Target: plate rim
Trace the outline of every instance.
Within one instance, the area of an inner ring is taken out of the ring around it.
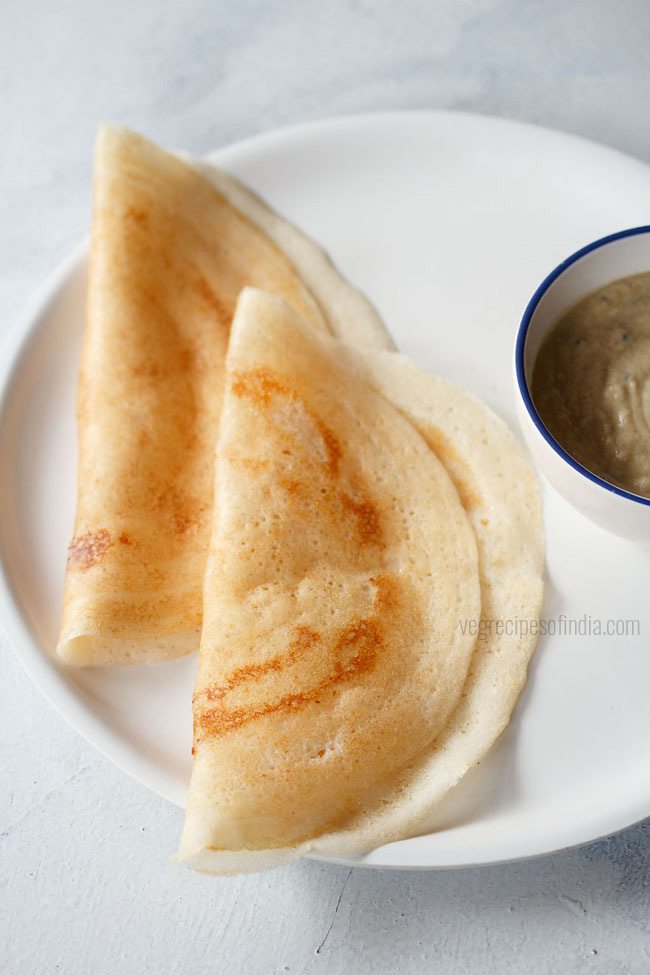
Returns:
[[[142,785],[168,801],[178,804],[170,795],[169,776],[141,757],[98,717],[66,680],[65,672],[48,651],[41,648],[18,604],[9,578],[0,528],[0,630],[23,668],[51,706],[98,752]],[[206,153],[202,157],[207,161],[228,163],[228,157],[281,144],[295,137],[350,127],[388,125],[405,122],[443,119],[487,125],[499,125],[506,129],[532,132],[565,143],[569,142],[637,167],[647,175],[650,185],[650,164],[612,146],[571,133],[497,115],[432,109],[408,109],[344,114],[317,119],[260,132]],[[5,421],[13,386],[31,344],[47,326],[47,312],[71,276],[86,258],[89,241],[87,235],[51,271],[6,333],[0,346],[0,428]],[[309,853],[308,858],[342,865],[390,870],[448,870],[526,861],[585,846],[621,832],[643,821],[650,813],[650,799],[637,803],[631,819],[623,824],[601,823],[596,832],[564,842],[537,843],[533,851],[487,859],[467,859],[449,863],[393,864],[368,862],[365,858],[336,857]]]

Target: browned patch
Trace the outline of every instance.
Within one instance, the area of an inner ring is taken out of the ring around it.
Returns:
[[[325,424],[312,414],[311,414],[321,436],[328,456],[328,465],[331,476],[337,475],[338,473],[342,452],[340,444],[334,434]]]
[[[383,535],[379,513],[375,504],[369,499],[357,500],[344,493],[341,493],[341,502],[344,508],[353,514],[356,520],[358,533],[363,544],[381,545],[383,541]]]
[[[173,516],[174,520],[174,526],[177,533],[181,534],[187,531],[190,526],[195,522],[196,516],[188,511],[182,509],[174,510]]]
[[[112,544],[112,537],[109,529],[98,529],[73,538],[68,548],[68,567],[72,570],[86,571],[102,560],[108,549]]]
[[[348,659],[336,661],[333,668],[324,680],[306,691],[290,693],[273,702],[261,702],[247,706],[229,709],[221,703],[214,707],[207,708],[195,715],[195,735],[197,740],[221,735],[270,714],[302,710],[310,703],[318,701],[322,693],[374,669],[378,655],[383,646],[381,629],[377,620],[372,617],[355,621],[340,632],[334,647],[334,655],[354,649],[354,653]],[[283,670],[283,662],[291,655],[284,654],[260,665],[252,665],[248,668],[242,668],[243,676],[238,681],[249,679],[258,680],[261,675],[256,668],[261,665],[266,673],[271,662],[278,661],[278,668]],[[209,700],[221,700],[230,689],[232,680],[241,671],[235,671],[224,685],[217,688],[209,688],[204,692]]]
[[[206,688],[202,693],[209,701],[220,700],[231,690],[246,682],[256,682],[270,672],[281,673],[288,665],[296,660],[320,641],[320,634],[308,627],[303,625],[296,627],[296,636],[290,644],[287,652],[275,656],[261,663],[248,665],[234,670],[221,685]]]
[[[426,431],[426,438],[429,445],[434,451],[440,460],[444,462],[445,460],[457,461],[457,454],[449,440],[440,430],[432,426],[427,426]]]
[[[233,394],[240,397],[247,397],[257,404],[267,406],[274,397],[282,396],[294,402],[299,402],[316,427],[325,448],[329,473],[335,477],[338,473],[342,452],[340,444],[335,435],[303,400],[295,389],[270,369],[259,368],[254,370],[233,372],[231,378],[231,389]]]
[[[451,465],[452,470],[448,470],[463,506],[466,509],[477,506],[481,504],[481,498],[475,486],[473,477],[466,470],[466,466],[447,437],[438,428],[431,426],[426,426],[425,437],[429,445],[446,468]]]
[[[157,382],[167,379],[171,375],[179,373],[190,373],[198,371],[200,367],[200,360],[195,351],[190,345],[176,349],[173,362],[157,360],[151,356],[142,360],[133,362],[127,367],[134,378]]]
[[[274,396],[282,395],[291,399],[297,399],[297,393],[270,370],[261,368],[253,370],[233,372],[231,380],[231,388],[234,395],[241,397],[245,396],[258,403],[267,405]]]
[[[125,212],[126,218],[138,225],[144,227],[148,225],[149,215],[147,211],[143,208],[134,206],[128,206]]]
[[[158,508],[167,511],[173,523],[176,533],[182,534],[199,521],[205,509],[204,505],[191,498],[187,497],[175,488],[170,488],[159,495],[155,503]]]
[[[131,545],[132,541],[131,537],[125,532],[122,532],[119,537],[120,544],[125,545]]]
[[[398,603],[398,596],[399,586],[394,576],[385,574],[374,576],[369,580],[376,586],[375,602],[375,606],[378,611],[383,612],[395,609]]]
[[[204,303],[210,307],[216,314],[221,323],[229,329],[234,312],[234,308],[222,301],[212,289],[203,276],[198,276],[193,284],[196,292]]]
[[[133,377],[138,378],[155,381],[164,378],[170,369],[164,367],[159,363],[152,360],[137,363],[133,363],[130,367],[130,372]]]
[[[280,484],[287,493],[291,495],[295,495],[299,493],[301,486],[300,481],[296,479],[286,478],[280,478]]]

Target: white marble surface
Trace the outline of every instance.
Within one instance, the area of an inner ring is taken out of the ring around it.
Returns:
[[[451,107],[517,117],[585,134],[650,160],[647,108],[650,82],[650,8],[646,0],[403,0],[307,0],[282,4],[278,0],[82,1],[13,0],[0,6],[0,274],[1,340],[40,281],[87,229],[90,147],[97,121],[109,117],[142,129],[160,141],[199,152],[266,128],[343,112],[398,107]],[[219,881],[195,876],[170,862],[182,815],[123,775],[85,744],[32,686],[7,646],[0,646],[0,972],[4,975],[97,975],[233,973],[452,973],[635,973],[650,972],[650,823],[580,850],[522,864],[446,873],[380,873],[304,862],[270,875]]]

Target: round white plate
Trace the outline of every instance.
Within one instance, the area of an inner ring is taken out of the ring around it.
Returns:
[[[459,114],[416,112],[351,117],[302,126],[255,138],[215,153],[212,160],[240,176],[327,248],[341,269],[376,302],[400,348],[423,367],[445,373],[477,392],[514,425],[511,365],[514,336],[521,312],[535,287],[554,265],[585,242],[622,228],[650,222],[650,168],[617,152],[573,137],[507,121]],[[587,841],[626,826],[650,814],[650,654],[649,551],[627,544],[592,526],[549,489],[544,490],[548,567],[544,615],[562,628],[562,619],[639,620],[640,636],[553,635],[540,640],[528,682],[511,725],[488,757],[436,811],[435,832],[378,849],[358,862],[388,867],[444,867],[479,864],[537,855]],[[66,549],[73,523],[75,470],[74,388],[83,323],[85,246],[58,271],[15,334],[14,349],[4,350],[0,426],[0,556],[5,576],[0,588],[0,619],[21,660],[49,699],[92,743],[124,769],[173,802],[183,805],[190,767],[192,658],[157,666],[82,672],[61,668],[50,656],[57,637]]]

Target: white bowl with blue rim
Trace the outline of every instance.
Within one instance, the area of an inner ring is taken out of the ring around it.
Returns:
[[[546,277],[529,302],[520,324],[515,347],[515,381],[518,416],[523,434],[537,464],[553,486],[578,510],[597,525],[623,538],[650,546],[650,500],[616,486],[593,473],[577,462],[548,431],[533,402],[530,391],[534,365],[542,343],[547,334],[564,313],[587,295],[617,279],[644,272],[650,272],[650,226],[642,226],[613,234],[589,244],[567,258]]]

